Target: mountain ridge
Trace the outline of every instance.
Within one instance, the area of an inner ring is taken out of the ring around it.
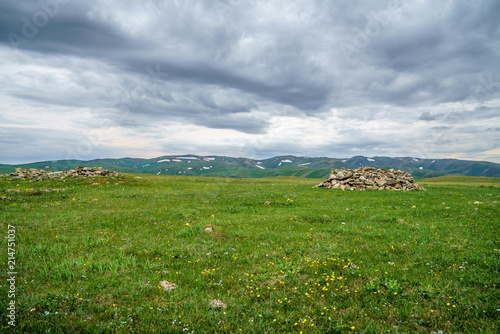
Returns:
[[[448,175],[477,176],[500,177],[500,164],[484,161],[475,161],[452,159],[427,159],[412,157],[393,157],[377,156],[373,157],[357,156],[350,158],[313,157],[286,155],[273,157],[265,159],[257,159],[212,155],[196,155],[182,154],[180,155],[165,155],[154,158],[136,158],[128,157],[116,159],[107,158],[88,160],[66,160],[44,161],[16,165],[0,164],[0,173],[9,173],[14,171],[16,167],[44,169],[53,171],[66,170],[81,166],[95,167],[99,166],[107,169],[125,173],[141,173],[162,175],[211,176],[252,178],[276,176],[294,176],[316,178],[326,178],[332,169],[352,169],[360,167],[391,168],[408,172],[416,178],[427,178]]]

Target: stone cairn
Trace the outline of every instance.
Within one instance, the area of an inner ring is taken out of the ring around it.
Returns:
[[[46,179],[63,179],[67,177],[86,176],[84,177],[107,176],[116,176],[120,175],[120,173],[113,171],[106,170],[101,167],[84,167],[80,166],[76,168],[71,170],[54,172],[42,170],[34,169],[33,168],[29,169],[16,168],[14,173],[6,174],[0,174],[0,177],[9,177],[19,179],[33,179],[38,181]]]
[[[337,169],[331,172],[328,180],[317,185],[316,187],[324,187],[328,189],[357,190],[381,190],[385,189],[396,190],[425,190],[424,188],[417,184],[409,173],[403,171],[391,169],[390,170],[382,169],[378,169],[371,167],[363,167],[352,170],[345,170]]]

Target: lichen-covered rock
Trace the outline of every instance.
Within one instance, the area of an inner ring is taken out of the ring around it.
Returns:
[[[223,302],[224,301],[217,299],[213,299],[215,300],[210,301],[209,305],[214,308],[221,308],[225,309],[227,308],[227,304]]]
[[[163,280],[164,281],[160,281],[160,284],[163,289],[167,291],[175,290],[178,286],[177,284]]]
[[[409,173],[403,171],[391,169],[390,170],[382,169],[378,169],[371,167],[364,167],[353,170],[343,170],[339,169],[332,171],[327,181],[322,182],[315,187],[324,187],[328,189],[357,190],[380,190],[384,189],[401,190],[425,190],[424,188],[417,184]]]

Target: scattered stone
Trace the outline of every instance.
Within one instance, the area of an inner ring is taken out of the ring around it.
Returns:
[[[120,173],[113,171],[106,170],[101,167],[84,167],[80,166],[76,168],[68,171],[58,171],[54,172],[42,170],[32,169],[28,169],[16,168],[15,172],[8,174],[4,174],[0,175],[0,177],[8,177],[18,179],[33,179],[38,181],[46,179],[63,179],[67,177],[71,177],[84,176],[88,177],[107,176],[116,176],[120,175]],[[97,186],[97,183],[92,184]]]
[[[209,232],[213,232],[214,228],[212,225],[206,225],[208,226],[204,226],[203,229],[204,231]]]
[[[209,302],[210,306],[214,308],[221,308],[226,309],[227,307],[227,306],[223,301],[216,299],[213,300]]]
[[[164,281],[160,281],[160,284],[164,290],[168,291],[173,290],[177,288],[177,284],[169,282],[165,280]]]
[[[331,172],[328,180],[317,185],[316,187],[324,187],[328,189],[357,190],[381,190],[385,189],[396,190],[425,190],[422,186],[418,185],[410,174],[406,172],[392,169],[388,170],[384,169],[377,169],[373,167],[363,167],[353,170],[340,170],[338,169]]]
[[[270,201],[266,201],[264,204],[264,205],[268,205],[268,206],[272,204]]]

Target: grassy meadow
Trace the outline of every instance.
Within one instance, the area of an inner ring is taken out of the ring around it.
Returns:
[[[0,300],[0,332],[20,333],[441,333],[500,333],[500,189],[498,179],[452,178],[419,181],[427,188],[426,192],[370,191],[357,192],[314,188],[321,180],[290,177],[251,179],[131,175],[112,178],[88,178],[31,182],[24,180],[0,179],[0,219],[2,235],[2,296]],[[9,325],[8,271],[8,231],[15,227],[15,327]],[[175,284],[178,288],[167,291],[161,285],[162,280]]]

